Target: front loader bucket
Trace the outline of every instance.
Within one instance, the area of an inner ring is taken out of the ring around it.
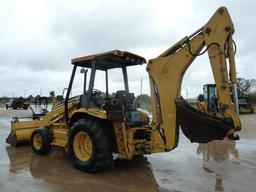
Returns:
[[[6,139],[6,143],[11,144],[9,145],[16,146],[17,144],[17,140],[16,135],[14,131],[11,131],[11,132]]]
[[[17,146],[25,144],[28,144],[30,141],[30,139],[33,129],[29,129],[30,128],[26,129],[20,130],[15,130],[11,131],[11,132],[6,139],[6,143],[7,143],[13,146]]]
[[[34,129],[42,127],[43,124],[41,120],[20,121],[16,116],[13,121],[11,123],[11,132],[6,139],[6,143],[11,144],[9,145],[15,146],[19,145],[28,144],[30,141],[31,135]]]
[[[185,136],[192,142],[202,143],[206,143],[213,140],[223,140],[226,136],[231,127],[232,126],[228,124],[221,119],[219,118],[213,117],[207,114],[203,113],[189,105],[183,98],[178,98],[180,99],[176,99],[177,115],[177,120]]]

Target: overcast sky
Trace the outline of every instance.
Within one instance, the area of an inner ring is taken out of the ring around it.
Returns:
[[[0,74],[0,96],[24,96],[41,94],[47,96],[52,89],[58,94],[62,94],[62,89],[68,85],[72,67],[70,63],[71,58],[117,49],[133,52],[144,56],[147,60],[156,57],[183,37],[192,33],[206,23],[218,7],[226,6],[229,10],[235,26],[234,38],[237,44],[237,50],[236,59],[238,76],[246,78],[256,78],[256,53],[255,48],[256,40],[256,29],[254,25],[256,17],[256,2],[252,0],[211,1],[199,0],[195,1],[189,0],[185,1],[155,0],[105,0],[97,1],[75,0],[71,1],[57,0],[15,0],[0,0],[0,57],[1,61]],[[182,92],[185,97],[188,90],[189,97],[197,96],[202,90],[202,85],[213,82],[210,66],[206,55],[197,59],[195,63],[186,72],[182,88]],[[149,93],[148,77],[145,69],[146,65],[130,68],[128,72],[130,83],[130,90],[136,94],[140,94],[140,79],[143,78],[143,93]],[[119,81],[121,77],[117,70],[110,74],[110,91],[124,88]],[[81,90],[82,75],[78,73],[72,94],[78,94]],[[96,82],[96,88],[103,88],[103,74],[99,73]]]

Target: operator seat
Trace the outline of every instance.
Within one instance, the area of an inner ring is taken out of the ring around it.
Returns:
[[[120,90],[118,91],[117,91],[114,97],[114,98],[119,100],[124,107],[124,111],[127,112],[132,111],[136,111],[137,107],[135,100],[135,97],[133,93],[129,93],[129,92],[124,90]]]
[[[137,109],[137,103],[134,94],[127,91],[121,90],[120,90],[116,92],[115,96],[106,103],[106,108],[107,116],[110,121],[114,121],[121,122],[125,121],[127,125],[132,126],[137,126],[142,124],[145,123],[141,121],[140,113]]]

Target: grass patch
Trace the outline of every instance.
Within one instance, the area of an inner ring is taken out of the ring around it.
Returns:
[[[144,109],[150,112],[152,111],[151,104],[147,104],[143,103],[144,104],[140,104],[140,108],[143,109]]]

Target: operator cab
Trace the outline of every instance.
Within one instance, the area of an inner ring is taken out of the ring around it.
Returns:
[[[210,112],[214,112],[218,111],[218,101],[216,89],[216,85],[214,84],[205,84],[203,87],[203,93],[205,102],[206,100],[207,106],[207,110]]]
[[[137,103],[135,99],[134,94],[129,92],[128,78],[127,71],[127,67],[131,66],[140,65],[146,63],[146,59],[142,57],[132,53],[118,50],[114,50],[108,52],[76,58],[72,59],[73,69],[70,82],[67,91],[65,102],[67,104],[68,102],[75,74],[77,67],[81,67],[80,73],[84,73],[84,82],[83,93],[80,99],[80,107],[88,109],[91,108],[97,108],[100,110],[106,110],[108,120],[115,121],[121,121],[125,119],[127,123],[135,124],[139,122],[140,120],[137,110]],[[109,81],[108,74],[109,70],[120,68],[122,71],[123,80],[124,84],[124,90],[119,90],[110,96],[109,91]],[[98,70],[105,72],[105,93],[99,90],[94,88],[95,78]],[[87,87],[87,76],[88,68],[90,71],[90,78]]]

